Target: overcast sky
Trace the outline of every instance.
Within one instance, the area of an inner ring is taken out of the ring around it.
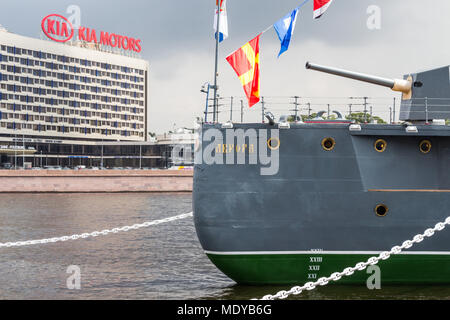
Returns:
[[[267,107],[276,115],[288,113],[290,97],[296,95],[302,97],[301,103],[312,102],[315,110],[324,109],[325,103],[332,103],[334,109],[347,110],[346,105],[349,101],[337,97],[364,96],[383,98],[372,100],[374,112],[388,119],[388,107],[392,105],[392,97],[401,97],[387,89],[305,70],[304,66],[306,61],[389,77],[401,78],[406,73],[450,64],[450,18],[450,0],[335,0],[322,18],[314,21],[312,17],[312,0],[300,10],[290,49],[278,59],[279,41],[272,28],[262,36],[260,43],[261,94],[266,97]],[[149,109],[149,131],[160,133],[181,126],[192,127],[195,117],[204,115],[205,95],[199,91],[203,83],[213,81],[215,44],[212,29],[215,0],[129,0],[49,1],[15,0],[3,2],[0,14],[0,23],[11,32],[37,38],[41,36],[40,24],[43,17],[51,13],[65,14],[68,5],[78,5],[81,9],[81,25],[97,29],[142,39],[142,57],[150,62]],[[243,90],[233,71],[224,58],[296,7],[303,0],[227,0],[229,36],[220,47],[219,81],[221,97],[235,96],[235,106],[243,96]],[[370,30],[366,24],[371,15],[366,11],[371,4],[380,7],[380,29]],[[245,121],[260,121],[261,105],[257,104],[249,110],[246,106],[244,117]],[[224,100],[220,120],[229,119],[229,98]],[[232,118],[239,120],[237,105]],[[312,97],[330,97],[330,99],[317,99]]]

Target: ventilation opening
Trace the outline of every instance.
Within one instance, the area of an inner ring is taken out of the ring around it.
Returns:
[[[422,142],[421,140],[419,147],[421,152],[425,154],[429,153],[431,150],[431,142],[427,140],[423,140]]]
[[[383,204],[380,204],[375,207],[375,211],[376,215],[382,217],[386,215],[388,211],[388,207],[387,206]]]
[[[374,146],[376,151],[379,152],[384,152],[387,146],[387,145],[386,141],[382,139],[378,139],[375,143]]]
[[[335,140],[332,138],[324,138],[322,141],[322,146],[324,150],[328,151],[332,150],[335,146]]]

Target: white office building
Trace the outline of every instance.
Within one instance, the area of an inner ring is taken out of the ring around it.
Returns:
[[[64,44],[17,35],[0,29],[0,141],[13,141],[14,137],[23,137],[31,139],[50,139],[80,141],[147,141],[147,88],[148,61],[116,53],[105,52],[93,47],[85,48],[71,44]]]

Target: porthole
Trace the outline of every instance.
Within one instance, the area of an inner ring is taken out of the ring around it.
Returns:
[[[377,216],[383,217],[387,214],[388,210],[388,208],[387,206],[383,204],[380,204],[375,207],[375,212]]]
[[[270,138],[269,140],[268,138],[267,144],[269,148],[269,149],[273,150],[277,150],[280,146],[280,140],[277,138]]]
[[[336,144],[334,139],[329,137],[328,138],[324,138],[321,143],[322,146],[324,150],[329,151],[333,150]]]
[[[419,145],[419,148],[422,153],[425,154],[429,153],[431,150],[432,145],[430,141],[428,140],[422,140]]]
[[[379,139],[375,142],[374,147],[377,152],[384,152],[387,146],[387,142],[386,141],[382,139]]]

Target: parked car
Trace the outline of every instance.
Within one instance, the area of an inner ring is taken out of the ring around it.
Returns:
[[[3,163],[2,167],[5,169],[11,169],[12,165],[11,163]]]

